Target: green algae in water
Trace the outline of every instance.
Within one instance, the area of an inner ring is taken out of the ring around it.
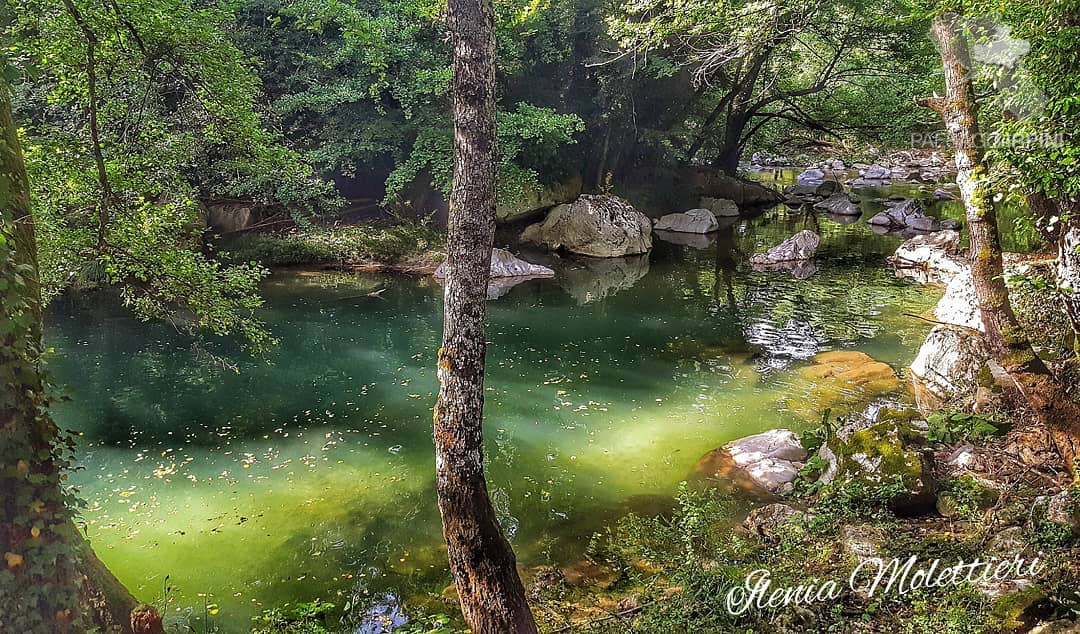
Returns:
[[[101,557],[142,600],[160,603],[165,576],[169,575],[170,621],[199,623],[208,600],[221,608],[211,619],[226,631],[242,631],[262,608],[320,598],[342,605],[391,591],[404,599],[440,591],[449,581],[434,493],[431,409],[437,388],[434,367],[441,325],[441,288],[430,278],[283,273],[267,281],[265,317],[282,343],[267,359],[244,359],[227,341],[206,344],[213,352],[239,361],[238,373],[217,365],[164,325],[137,322],[105,297],[73,298],[52,306],[48,342],[58,350],[51,368],[72,399],[57,406],[57,419],[82,434],[81,470],[72,479],[89,505],[82,517]],[[883,264],[900,239],[872,234],[866,226],[816,221],[823,238],[817,272],[807,280],[747,270],[745,258],[806,227],[802,216],[772,213],[752,221],[740,221],[695,247],[658,241],[650,256],[633,260],[595,261],[530,254],[560,270],[558,278],[526,282],[490,304],[485,454],[493,502],[523,565],[565,564],[581,557],[590,535],[629,511],[655,515],[669,508],[676,488],[703,454],[734,438],[776,427],[799,429],[814,422],[802,413],[815,387],[797,372],[817,351],[858,349],[899,369],[909,364],[930,325],[902,314],[924,312],[936,302],[937,292],[895,279]]]

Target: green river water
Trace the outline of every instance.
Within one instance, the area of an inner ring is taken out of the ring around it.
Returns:
[[[71,398],[55,408],[59,422],[81,433],[80,471],[72,477],[87,505],[83,518],[97,552],[139,598],[161,605],[168,585],[168,620],[204,631],[203,618],[225,631],[245,631],[253,614],[287,602],[320,598],[339,604],[436,596],[449,581],[433,487],[431,420],[441,319],[441,287],[425,277],[279,272],[266,281],[264,317],[281,343],[266,359],[248,359],[228,342],[213,342],[210,350],[238,362],[238,373],[222,367],[166,325],[136,321],[113,302],[94,295],[60,300],[50,308],[47,342],[57,350],[50,369]],[[798,374],[817,351],[858,349],[903,371],[931,325],[907,315],[930,309],[939,292],[897,279],[883,264],[902,239],[872,234],[865,222],[847,225],[775,210],[687,246],[658,240],[651,255],[629,260],[584,260],[525,252],[527,259],[553,265],[556,279],[527,281],[490,303],[486,430],[488,476],[495,507],[523,565],[565,564],[581,557],[590,535],[629,511],[661,513],[701,455],[737,437],[777,427],[801,429],[817,420],[828,405],[840,413],[865,409],[869,397],[826,390]],[[807,226],[824,234],[816,274],[799,281],[786,272],[755,273],[745,258]],[[885,398],[906,400],[903,391]]]

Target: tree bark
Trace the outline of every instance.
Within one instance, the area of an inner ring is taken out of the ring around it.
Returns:
[[[957,180],[965,206],[971,239],[971,265],[976,296],[981,313],[987,343],[996,361],[1002,366],[1052,437],[1067,466],[1075,473],[1077,459],[1080,454],[1080,407],[1063,388],[1035,352],[1018,322],[1012,309],[1003,275],[1002,253],[988,169],[977,120],[977,104],[970,71],[971,65],[967,40],[950,15],[933,19],[932,33],[937,41],[945,74],[946,96],[920,100],[921,104],[935,110],[941,115],[955,150]]]
[[[496,134],[494,17],[491,0],[449,0],[448,21],[453,43],[454,174],[448,221],[448,269],[444,297],[443,345],[438,354],[440,389],[434,413],[434,431],[437,495],[450,564],[463,614],[472,631],[481,634],[534,634],[537,630],[517,571],[514,553],[502,533],[489,498],[483,467],[483,431],[486,296],[495,223]]]
[[[0,548],[4,557],[0,565],[11,574],[0,578],[0,632],[79,632],[93,627],[103,631],[161,633],[161,618],[150,608],[141,605],[97,559],[75,525],[62,482],[67,468],[60,432],[50,416],[41,368],[41,303],[33,221],[31,213],[28,182],[11,109],[9,87],[0,80],[0,299],[0,483]]]

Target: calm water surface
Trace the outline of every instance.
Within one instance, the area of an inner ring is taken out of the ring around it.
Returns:
[[[56,408],[59,422],[82,433],[81,470],[73,477],[88,505],[83,518],[99,555],[142,600],[161,603],[167,585],[170,621],[198,625],[205,615],[225,631],[244,631],[251,616],[268,607],[319,597],[341,605],[388,592],[408,602],[435,595],[449,582],[434,496],[431,412],[437,386],[434,368],[441,327],[441,289],[431,278],[280,272],[267,281],[265,319],[281,343],[266,359],[247,359],[227,342],[211,343],[210,351],[238,362],[238,373],[223,368],[165,325],[139,322],[101,296],[67,299],[51,307],[47,339],[58,351],[51,370],[72,398]],[[490,487],[502,523],[524,565],[564,564],[581,557],[589,535],[629,511],[659,513],[702,454],[736,437],[777,427],[802,428],[819,419],[825,406],[841,412],[865,409],[869,396],[824,390],[798,374],[817,351],[859,349],[899,370],[911,362],[930,325],[906,315],[932,307],[937,293],[896,279],[882,264],[901,239],[873,234],[862,221],[850,225],[778,212],[739,221],[713,236],[680,246],[660,239],[649,256],[626,260],[586,260],[526,254],[559,270],[556,279],[521,283],[490,303],[486,439]],[[757,273],[746,266],[746,257],[808,226],[824,233],[817,272],[802,281],[785,272]]]

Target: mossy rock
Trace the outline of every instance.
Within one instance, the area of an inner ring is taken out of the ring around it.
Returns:
[[[985,485],[968,473],[958,478],[948,482],[942,486],[937,498],[936,507],[938,511],[943,517],[952,518],[973,517],[977,511],[992,507],[998,500],[1000,496],[999,492]]]
[[[936,497],[934,484],[923,448],[925,438],[908,423],[887,420],[851,434],[846,440],[835,435],[828,440],[822,450],[821,456],[829,461],[829,467],[821,478],[824,484],[859,484],[871,489],[896,491],[889,497],[888,506],[895,512],[901,514],[917,514],[933,508]]]
[[[1009,632],[1029,628],[1037,622],[1040,617],[1049,616],[1044,609],[1048,596],[1038,584],[1017,592],[1004,595],[995,600],[991,609],[988,621],[989,631],[1002,632]]]

